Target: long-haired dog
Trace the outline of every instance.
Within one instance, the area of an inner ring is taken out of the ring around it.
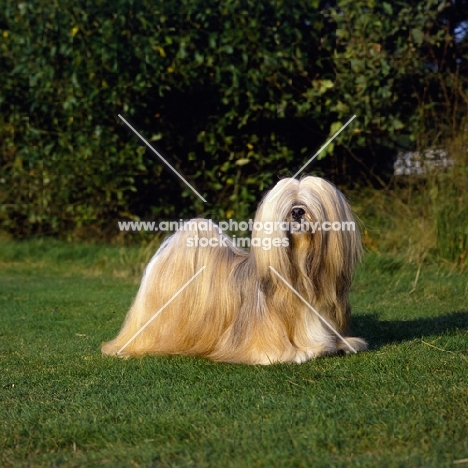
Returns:
[[[254,364],[269,364],[281,362],[303,362],[319,356],[354,352],[366,349],[367,343],[359,338],[347,337],[350,314],[348,295],[353,273],[361,253],[359,229],[345,229],[356,225],[349,206],[342,194],[331,184],[318,177],[306,177],[301,180],[282,179],[264,198],[258,209],[253,226],[250,253],[239,248],[212,223],[202,219],[192,220],[165,241],[147,266],[136,298],[117,337],[101,346],[103,354],[125,357],[149,354],[177,354],[206,357],[215,361]]]

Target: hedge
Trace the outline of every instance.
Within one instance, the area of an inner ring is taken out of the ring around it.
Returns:
[[[371,0],[306,1],[212,0],[86,2],[73,0],[20,2],[3,0],[0,16],[1,51],[0,116],[0,229],[19,237],[48,234],[62,236],[114,236],[119,219],[176,219],[196,216],[242,219],[252,214],[262,194],[280,177],[293,174],[354,113],[358,117],[321,156],[322,161],[305,171],[320,171],[339,184],[362,180],[362,169],[371,182],[382,176],[397,148],[414,146],[429,135],[432,142],[453,130],[466,108],[467,40],[455,40],[454,31],[467,16],[467,2],[439,2],[434,0],[379,2]],[[129,120],[208,201],[206,205],[164,165],[118,118],[119,113]]]

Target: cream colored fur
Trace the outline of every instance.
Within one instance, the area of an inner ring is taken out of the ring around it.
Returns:
[[[260,246],[252,246],[249,254],[230,243],[224,247],[187,247],[188,238],[194,237],[220,240],[226,236],[214,227],[206,230],[207,220],[191,220],[193,230],[178,231],[165,241],[146,268],[137,296],[117,337],[101,346],[103,354],[125,357],[149,354],[179,354],[206,357],[215,361],[254,364],[267,364],[279,362],[303,362],[320,356],[366,349],[367,343],[359,338],[346,337],[344,342],[290,289],[289,284],[341,335],[348,333],[350,310],[348,295],[353,273],[361,253],[359,231],[325,231],[289,233],[279,229],[267,235],[264,231],[254,231],[251,238],[287,238],[290,245],[265,249]],[[306,177],[301,180],[282,179],[266,196],[259,207],[255,221],[292,221],[292,207],[303,207],[303,221],[313,222],[354,221],[350,208],[343,195],[331,184],[317,177]],[[177,296],[172,298],[203,266],[203,271]],[[288,286],[274,272],[270,265],[286,280]],[[132,339],[151,319],[142,332]]]

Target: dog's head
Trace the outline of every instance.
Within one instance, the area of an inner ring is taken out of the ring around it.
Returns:
[[[257,213],[256,220],[264,223],[269,222],[275,222],[278,229],[275,234],[283,234],[299,235],[320,233],[324,223],[333,223],[342,219],[347,220],[352,216],[346,201],[341,193],[331,184],[320,178],[310,176],[299,180],[289,178],[281,180],[264,198]]]
[[[332,184],[320,178],[311,176],[298,180],[290,178],[281,180],[264,198],[258,209],[253,237],[262,239],[261,245],[265,245],[265,239],[272,239],[270,250],[253,247],[253,253],[256,257],[257,265],[272,266],[287,271],[298,269],[310,277],[321,274],[320,269],[336,274],[343,271],[352,272],[361,252],[360,238],[358,229],[350,208],[343,194]],[[256,228],[267,224],[275,227],[267,231]]]

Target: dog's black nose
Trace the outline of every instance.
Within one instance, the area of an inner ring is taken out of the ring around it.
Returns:
[[[299,207],[296,207],[292,209],[292,216],[295,221],[299,221],[305,213],[304,209]]]

